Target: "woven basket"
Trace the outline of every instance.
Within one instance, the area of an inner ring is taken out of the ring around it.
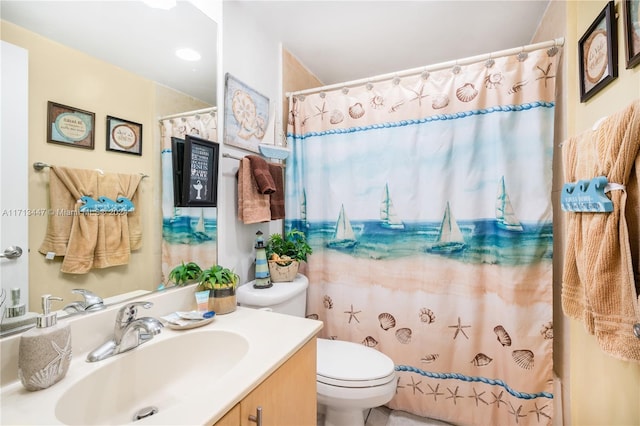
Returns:
[[[273,282],[290,282],[294,280],[298,271],[299,266],[299,262],[294,260],[289,262],[285,265],[280,265],[278,261],[270,260],[269,259],[268,263],[271,280]]]

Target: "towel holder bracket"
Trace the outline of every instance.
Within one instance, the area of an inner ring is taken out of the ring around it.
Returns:
[[[561,207],[563,211],[574,212],[589,212],[593,213],[600,212],[609,212],[613,211],[613,203],[605,194],[605,189],[608,183],[606,176],[599,176],[592,179],[581,180],[571,183],[565,183],[562,188],[561,195]]]

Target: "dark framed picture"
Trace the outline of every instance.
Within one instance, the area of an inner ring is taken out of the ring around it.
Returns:
[[[94,141],[95,113],[49,101],[48,102],[48,109],[47,142],[87,149],[94,149]]]
[[[113,151],[136,155],[142,155],[142,124],[129,121],[111,116],[107,116],[106,123],[106,150]]]
[[[259,145],[265,136],[269,122],[269,98],[263,95],[227,73],[225,77],[224,126],[224,143],[255,152],[259,152]]]
[[[626,46],[626,52],[627,56],[626,61],[626,68],[631,69],[640,63],[640,0],[627,0],[623,2],[625,22]]]
[[[617,37],[617,31],[615,23],[615,9],[614,2],[610,0],[579,41],[580,94],[580,101],[585,102],[601,90],[618,76]]]
[[[217,201],[218,172],[219,154],[219,144],[214,142],[190,135],[186,135],[184,145],[184,161],[182,171],[182,178],[183,182],[182,191],[182,206],[217,207]]]

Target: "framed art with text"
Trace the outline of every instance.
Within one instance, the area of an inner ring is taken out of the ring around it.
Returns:
[[[52,143],[87,149],[94,149],[94,141],[95,113],[49,101],[46,108],[48,109],[47,116],[48,121],[47,126],[47,142]]]
[[[142,155],[142,124],[137,123],[107,115],[106,126],[106,137],[107,143],[106,150],[113,151],[136,155]]]
[[[585,102],[601,90],[618,76],[617,33],[615,22],[615,9],[614,2],[610,0],[579,41],[580,94],[580,101]]]
[[[214,142],[190,135],[185,135],[183,167],[181,173],[182,179],[182,206],[217,207],[218,168],[219,160],[219,144]]]

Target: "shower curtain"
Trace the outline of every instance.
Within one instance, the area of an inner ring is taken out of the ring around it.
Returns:
[[[167,284],[170,271],[183,262],[195,262],[204,269],[217,263],[217,208],[211,207],[175,207],[174,201],[173,180],[174,173],[172,151],[172,138],[184,139],[186,135],[190,135],[217,142],[217,107],[160,119],[162,147],[161,153],[162,159],[162,212],[163,216],[162,249],[162,269],[163,283]]]
[[[287,141],[293,150],[286,167],[286,230],[296,228],[305,231],[314,251],[305,269],[310,281],[307,316],[325,321],[321,337],[359,342],[391,356],[397,370],[397,392],[389,407],[462,425],[529,425],[552,424],[552,211],[551,198],[555,79],[559,53],[555,47],[412,76],[291,98]]]

